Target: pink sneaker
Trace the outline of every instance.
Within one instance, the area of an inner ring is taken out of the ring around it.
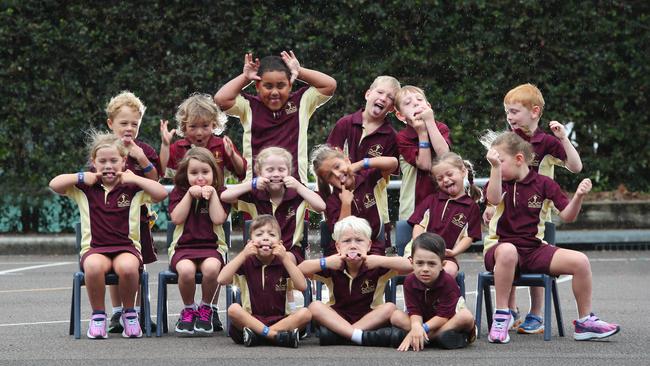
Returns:
[[[490,332],[488,336],[488,341],[492,343],[508,343],[510,339],[508,332],[509,327],[512,316],[509,311],[507,314],[502,314],[498,312],[494,314],[492,325]]]
[[[131,309],[128,309],[123,312],[122,317],[122,321],[124,329],[122,333],[122,337],[127,338],[138,338],[142,337],[142,330],[140,326],[139,321],[138,315],[136,311]]]
[[[574,336],[574,340],[581,340],[602,339],[614,335],[620,331],[620,327],[618,324],[608,323],[599,319],[598,317],[591,313],[589,317],[583,322],[576,320],[573,321],[575,327]]]
[[[87,333],[87,337],[91,339],[107,339],[106,322],[106,316],[105,312],[100,314],[94,314],[92,315]]]

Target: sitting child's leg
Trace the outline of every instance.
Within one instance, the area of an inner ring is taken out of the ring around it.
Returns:
[[[241,339],[231,330],[229,330],[233,339],[237,343],[243,343],[248,347],[257,345],[261,342],[260,336],[265,338],[273,342],[277,345],[294,348],[298,348],[299,336],[298,329],[304,328],[311,319],[311,313],[306,309],[302,309],[278,321],[272,325],[268,326],[258,319],[246,311],[239,304],[235,303],[228,308],[228,314],[232,322],[231,326],[242,332]]]
[[[286,296],[289,307],[291,312],[294,312],[296,309],[295,299],[293,290],[291,291],[287,291],[287,295]],[[297,264],[297,261],[295,255],[289,251],[287,251],[287,254],[293,263],[293,264]]]
[[[113,267],[115,272],[119,278],[119,291],[124,309],[122,315],[122,320],[123,328],[122,336],[128,338],[137,338],[142,337],[142,330],[140,326],[138,315],[134,307],[136,295],[139,285],[139,271],[141,263],[137,257],[130,253],[126,252],[117,255],[113,261]]]
[[[458,265],[454,262],[450,260],[446,260],[444,265],[443,268],[446,273],[455,278],[456,277],[459,270],[459,269]]]
[[[494,276],[496,310],[488,338],[489,341],[495,343],[508,343],[509,339],[508,330],[511,325],[512,315],[508,306],[510,295],[513,288],[512,284],[519,259],[518,253],[516,247],[510,243],[499,243],[494,251],[494,266],[493,270]]]
[[[91,317],[87,333],[87,337],[96,339],[107,338],[106,328],[105,299],[105,274],[110,271],[112,264],[111,259],[101,254],[91,254],[83,261],[83,267],[85,275],[85,282],[90,304],[93,311]]]
[[[221,269],[222,264],[220,260],[216,258],[210,257],[203,260],[200,265],[200,269],[203,276],[201,287],[202,291],[202,299],[198,309],[198,314],[194,326],[195,331],[208,334],[213,332],[213,327],[212,323],[213,311],[211,303],[218,286],[217,278]]]
[[[178,262],[175,269],[178,274],[178,287],[184,307],[180,313],[179,319],[176,324],[175,330],[177,333],[194,334],[194,325],[197,315],[197,308],[194,299],[196,288],[195,280],[196,270],[196,266],[194,262],[188,259],[183,259]]]

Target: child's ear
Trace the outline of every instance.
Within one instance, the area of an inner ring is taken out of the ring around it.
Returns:
[[[113,122],[110,118],[108,119],[107,120],[107,124],[109,128],[110,129],[112,130],[113,129],[112,124],[113,126]]]
[[[515,161],[516,159],[517,163],[525,163],[525,158],[523,153],[517,153],[515,156]]]
[[[541,107],[536,105],[532,107],[531,112],[532,116],[534,119],[538,119],[540,117],[541,113]]]
[[[395,108],[394,107],[395,112],[395,116],[401,121],[407,124],[406,117]]]

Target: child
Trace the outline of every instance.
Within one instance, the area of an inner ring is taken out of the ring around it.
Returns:
[[[545,104],[541,91],[535,86],[531,84],[522,84],[509,91],[503,101],[509,127],[525,140],[531,143],[533,147],[533,159],[529,167],[540,174],[553,178],[555,165],[564,166],[573,173],[579,173],[582,169],[582,164],[578,153],[566,134],[564,127],[558,121],[550,121],[549,126],[554,135],[546,133],[539,128],[539,122],[543,112]],[[524,321],[519,325],[520,321],[513,319],[513,324],[519,333],[526,334],[543,333],[542,303],[544,290],[540,287],[530,287],[531,308]],[[512,291],[509,306],[514,317],[518,318],[515,295],[515,291]],[[488,223],[494,211],[493,207],[487,206],[483,218]],[[549,209],[546,221],[551,221]]]
[[[481,190],[473,184],[474,174],[472,164],[453,152],[448,152],[439,157],[433,162],[432,173],[438,187],[438,191],[432,194],[417,205],[415,211],[408,221],[413,227],[413,240],[425,231],[441,235],[446,243],[446,248],[443,267],[446,273],[455,278],[459,268],[456,256],[466,251],[473,242],[481,239],[480,209],[476,201],[481,201]],[[464,183],[466,177],[469,182],[469,196],[465,188]],[[408,244],[404,253],[411,253]]]
[[[435,187],[432,183],[430,173],[432,159],[449,151],[450,142],[449,129],[445,124],[435,121],[433,112],[422,89],[414,86],[403,86],[396,95],[395,104],[397,118],[406,123],[406,127],[397,134],[397,146],[400,156],[400,166],[402,173],[402,185],[400,191],[400,197],[399,220],[405,220],[412,214],[417,203],[421,202],[429,195],[434,193]]]
[[[210,95],[195,93],[181,103],[176,114],[177,128],[169,131],[167,121],[161,121],[161,148],[160,153],[162,165],[167,177],[173,177],[180,161],[181,161],[189,149],[196,147],[203,147],[211,151],[221,171],[227,170],[232,173],[240,180],[245,177],[246,167],[246,162],[227,135],[222,138],[217,136],[223,132],[227,121],[227,117],[214,102]],[[183,138],[170,145],[171,139],[175,133]]]
[[[130,170],[137,175],[157,181],[161,170],[160,161],[157,153],[151,146],[137,139],[140,125],[146,108],[140,99],[132,93],[127,91],[123,91],[111,99],[106,107],[107,123],[110,130],[121,139],[128,151],[128,156],[126,162],[126,169]],[[153,263],[158,259],[151,233],[151,229],[157,217],[156,213],[147,205],[142,205],[141,210],[140,221],[140,242],[142,247],[143,264]],[[117,286],[108,286],[112,304],[112,314],[108,329],[109,333],[120,333],[124,330],[120,322],[123,308]],[[140,312],[139,306],[135,306],[137,312]]]
[[[342,344],[350,340],[355,344],[370,346],[387,346],[396,347],[403,341],[404,333],[401,329],[389,327],[391,317],[396,308],[394,303],[383,303],[385,287],[390,278],[398,274],[405,274],[411,272],[411,266],[407,258],[368,255],[371,241],[371,228],[366,220],[353,216],[349,216],[336,223],[333,234],[336,244],[337,253],[320,259],[306,260],[298,266],[306,276],[326,284],[330,292],[329,303],[312,302],[309,307],[313,317],[320,325],[320,345]]]
[[[556,276],[566,274],[573,275],[573,290],[577,305],[579,318],[575,322],[574,340],[585,340],[606,338],[618,332],[621,327],[600,320],[591,312],[592,278],[589,260],[583,253],[551,246],[544,242],[544,218],[552,202],[560,212],[560,218],[565,221],[574,221],[578,215],[584,196],[591,190],[591,181],[585,178],[579,185],[573,198],[569,200],[562,192],[558,184],[550,178],[539,174],[528,167],[533,157],[532,146],[512,131],[499,134],[487,134],[481,141],[490,148],[486,156],[491,166],[490,177],[486,190],[486,198],[496,209],[489,226],[489,235],[484,241],[484,259],[487,271],[494,271],[496,298],[496,311],[488,339],[492,343],[507,343],[509,339],[508,331],[511,315],[507,305],[515,273],[544,273]]]
[[[293,263],[298,264],[304,260],[301,245],[306,209],[310,208],[317,212],[325,211],[325,203],[319,195],[303,185],[298,180],[292,176],[292,155],[284,149],[279,147],[267,147],[258,154],[254,165],[256,177],[250,182],[242,183],[227,189],[221,194],[221,200],[233,204],[235,208],[246,212],[254,218],[261,214],[268,214],[275,217],[281,227],[281,238]]]
[[[397,309],[390,322],[409,331],[397,350],[406,352],[410,347],[415,351],[422,350],[424,346],[430,339],[435,340],[438,345],[446,349],[462,348],[475,340],[476,334],[473,316],[466,306],[457,284],[453,277],[445,271],[444,267],[446,246],[444,239],[437,234],[425,232],[414,239],[410,258],[413,266],[413,273],[407,276],[404,282],[404,296],[408,315]]]
[[[227,246],[224,240],[225,236],[222,226],[228,215],[218,198],[218,193],[223,187],[223,176],[211,151],[201,147],[196,147],[189,150],[178,166],[178,170],[174,180],[175,186],[170,194],[169,209],[171,220],[176,226],[171,244],[169,248],[170,268],[178,273],[178,286],[184,306],[175,328],[176,333],[192,334],[197,333],[209,334],[213,332],[213,310],[211,304],[217,290],[217,279],[220,270],[224,265]],[[204,275],[201,283],[202,293],[201,303],[197,306],[194,301],[196,287],[195,275],[198,270]]]
[[[107,338],[104,298],[105,290],[105,275],[113,270],[119,277],[119,292],[124,309],[122,316],[123,329],[122,337],[142,337],[142,332],[134,305],[139,279],[139,271],[143,265],[140,240],[140,206],[146,203],[154,203],[163,200],[167,195],[165,188],[156,181],[139,176],[128,170],[124,171],[128,150],[119,137],[113,134],[95,133],[90,144],[90,159],[95,172],[83,172],[59,175],[50,181],[50,188],[57,193],[71,197],[79,205],[82,238],[80,256],[80,266],[85,274],[85,282],[92,310],[92,314],[87,336],[94,339]]]
[[[377,203],[376,192],[383,190],[388,183],[388,177],[397,167],[397,159],[393,157],[383,157],[366,158],[352,164],[343,152],[328,145],[319,145],[312,153],[313,170],[318,180],[319,191],[326,203],[326,219],[331,233],[336,222],[351,215],[362,217],[369,221],[372,228],[372,239],[371,254],[385,255],[385,246],[379,239],[381,224],[380,210]],[[333,241],[327,248],[323,248],[324,255],[328,256],[337,253]],[[330,193],[330,185],[334,187]]]
[[[243,140],[243,152],[248,164],[246,180],[251,180],[253,176],[253,162],[258,153],[264,148],[270,146],[282,147],[291,153],[294,165],[292,169],[295,178],[304,184],[308,184],[307,175],[308,156],[307,147],[307,130],[310,118],[316,109],[330,99],[336,88],[336,81],[326,74],[302,67],[293,53],[282,51],[281,57],[273,56],[253,60],[252,54],[246,54],[242,73],[221,87],[214,97],[216,103],[228,114],[239,118],[244,129]],[[240,93],[250,82],[254,82],[258,96]],[[291,93],[292,86],[297,77],[310,85]]]
[[[280,346],[297,348],[299,341],[299,330],[304,328],[311,320],[311,314],[308,309],[303,308],[292,314],[286,316],[286,293],[292,285],[300,291],[305,291],[307,284],[304,276],[287,253],[281,239],[280,227],[276,219],[270,215],[260,215],[253,219],[250,228],[250,239],[243,250],[225,266],[218,278],[219,284],[226,285],[234,282],[241,292],[242,304],[234,303],[228,308],[228,314],[232,321],[229,331],[231,338],[237,343],[242,343],[248,347],[258,345],[264,338]]]
[[[389,156],[399,157],[395,140],[396,133],[387,117],[388,114],[394,111],[394,98],[400,87],[399,81],[391,76],[377,76],[365,94],[366,103],[364,108],[352,114],[347,115],[339,119],[329,135],[327,143],[331,146],[341,149],[349,158],[351,162],[356,162],[370,157]],[[386,187],[381,192],[377,192],[377,200],[380,210],[388,247],[390,236],[390,230],[391,226],[388,208],[388,195]]]

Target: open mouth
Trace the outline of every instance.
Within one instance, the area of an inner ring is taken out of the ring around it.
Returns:
[[[372,110],[373,114],[378,115],[382,113],[385,107],[386,106],[382,103],[379,102],[375,103],[374,102]]]
[[[102,171],[102,176],[106,178],[114,178],[116,175],[116,173],[112,171],[104,171],[103,173]]]
[[[349,251],[346,255],[347,258],[353,260],[355,260],[361,258],[361,253],[360,253],[356,251]]]

